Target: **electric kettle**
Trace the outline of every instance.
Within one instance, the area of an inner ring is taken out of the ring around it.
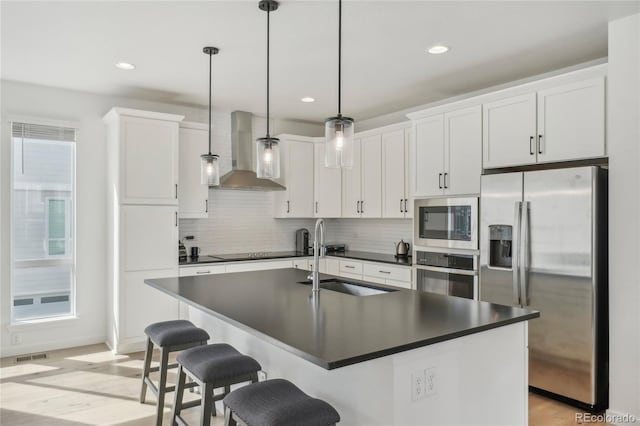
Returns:
[[[402,240],[400,242],[396,243],[394,241],[394,245],[396,252],[396,256],[399,257],[405,257],[409,255],[409,253],[410,245]]]

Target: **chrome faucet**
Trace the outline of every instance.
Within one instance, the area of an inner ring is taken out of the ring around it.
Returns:
[[[314,237],[314,242],[313,246],[314,250],[314,258],[313,269],[311,273],[307,278],[312,280],[312,288],[315,295],[319,290],[319,263],[320,257],[324,257],[325,253],[324,252],[324,221],[322,218],[318,218],[315,224]]]

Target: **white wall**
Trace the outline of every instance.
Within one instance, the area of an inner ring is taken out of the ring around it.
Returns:
[[[640,258],[640,174],[637,167],[640,162],[640,14],[610,22],[609,28],[608,120],[609,180],[609,235],[610,359],[610,413],[630,413],[640,420],[640,276],[637,268]]]
[[[44,325],[33,325],[10,328],[10,264],[9,255],[10,241],[6,237],[0,239],[0,300],[0,356],[61,348],[104,341],[106,334],[106,252],[107,248],[106,221],[106,204],[105,129],[101,118],[111,107],[118,106],[185,115],[185,120],[201,122],[207,122],[207,108],[197,108],[80,92],[2,80],[0,89],[2,134],[0,150],[0,235],[9,236],[9,177],[10,141],[7,123],[11,116],[32,117],[77,122],[79,126],[77,154],[77,271],[76,275],[78,319]],[[274,132],[296,132],[313,136],[322,135],[322,126],[313,124],[274,120],[273,124]],[[230,120],[229,112],[214,112],[214,123],[223,133]],[[230,165],[230,146],[218,140],[223,161]],[[19,332],[21,343],[13,346],[11,335]],[[266,120],[257,118],[256,127],[263,127]],[[247,219],[237,215],[238,220]]]

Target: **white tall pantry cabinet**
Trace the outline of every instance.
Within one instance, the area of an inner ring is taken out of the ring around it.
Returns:
[[[178,302],[144,284],[144,279],[178,275],[178,154],[179,124],[183,116],[120,108],[112,108],[103,119],[107,127],[108,192],[108,344],[115,353],[126,353],[143,349],[145,340],[144,327],[153,322],[177,318],[179,313]]]

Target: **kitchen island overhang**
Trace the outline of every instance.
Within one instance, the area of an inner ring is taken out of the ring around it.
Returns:
[[[311,394],[329,401],[341,412],[344,424],[525,424],[527,420],[527,321],[538,316],[537,312],[500,305],[389,287],[393,292],[371,296],[359,297],[321,289],[319,298],[310,297],[311,287],[300,283],[306,280],[307,272],[298,268],[189,277],[148,279],[148,284],[189,305],[189,319],[210,332],[213,341],[224,341],[257,359],[270,377],[283,377],[293,381]],[[424,382],[434,375],[438,378],[435,390]],[[422,386],[417,392],[414,388],[416,381]],[[322,274],[321,279],[336,278]],[[367,284],[376,287],[386,287],[378,284]]]

